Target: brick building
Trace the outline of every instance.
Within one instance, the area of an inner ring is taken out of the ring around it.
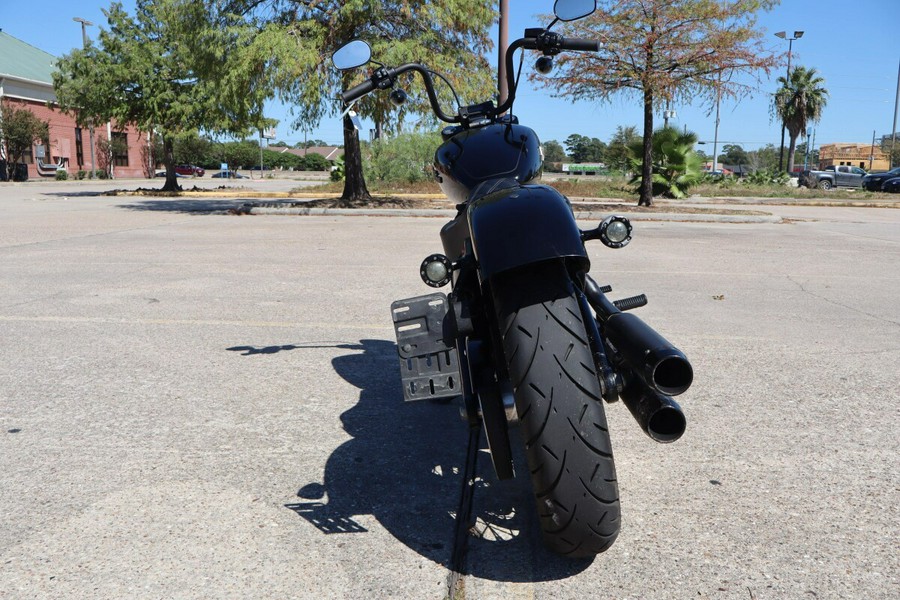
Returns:
[[[27,108],[41,120],[49,122],[49,137],[40,144],[35,144],[23,159],[27,166],[29,178],[54,178],[59,169],[64,169],[70,173],[91,169],[91,136],[89,130],[80,128],[73,117],[62,112],[56,107],[52,79],[56,58],[0,30],[0,102],[19,108]],[[114,154],[108,169],[113,177],[145,177],[149,168],[144,166],[147,138],[132,127],[121,127],[113,123],[104,123],[94,128],[94,145],[97,158],[96,168],[100,169],[104,162],[98,155],[99,140],[123,140],[122,150]],[[6,161],[5,149],[0,145],[0,160]]]

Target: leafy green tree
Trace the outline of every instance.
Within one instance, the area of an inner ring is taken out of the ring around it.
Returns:
[[[259,45],[266,46],[274,67],[267,72],[271,88],[276,90],[279,98],[295,107],[296,123],[308,129],[326,116],[339,114],[343,109],[338,97],[340,91],[352,87],[368,77],[367,68],[343,72],[336,71],[328,57],[338,46],[355,38],[366,40],[373,48],[373,58],[391,67],[410,62],[420,62],[442,73],[459,93],[464,104],[488,99],[495,86],[485,52],[491,47],[490,27],[495,18],[493,3],[485,0],[447,0],[440,2],[400,0],[232,0],[226,3],[232,11],[254,18],[263,24]],[[404,118],[412,114],[430,114],[424,89],[419,79],[411,74],[398,83],[409,93],[409,101],[399,109],[391,104],[387,93],[372,93],[356,103],[354,109],[362,116],[382,125],[387,133],[397,131]],[[359,137],[349,117],[344,117],[345,184],[342,198],[347,202],[371,200],[363,174]],[[445,87],[440,90],[443,101],[448,103],[451,97]]]
[[[703,176],[700,159],[692,149],[697,141],[696,134],[668,127],[655,130],[652,137],[653,149],[652,179],[651,184],[653,194],[669,198],[684,198],[689,188],[699,183]],[[630,148],[634,170],[638,172],[644,158],[643,140],[632,143]],[[642,183],[643,171],[633,177],[631,183]]]
[[[550,140],[543,143],[544,161],[550,163],[559,163],[567,161],[567,156],[561,144],[555,140]]]
[[[779,150],[772,144],[768,144],[760,149],[748,152],[748,163],[753,171],[769,171],[778,169],[779,155]]]
[[[807,156],[808,142],[802,142],[797,145],[794,155],[794,164],[797,165],[806,164],[807,168],[816,169],[819,161],[819,153],[818,149],[811,150]]]
[[[829,92],[824,88],[825,80],[817,75],[816,68],[794,67],[790,74],[790,79],[782,76],[777,79],[780,87],[776,92],[773,101],[772,108],[773,116],[777,118],[783,123],[789,134],[790,140],[789,146],[787,172],[792,173],[794,168],[796,139],[807,130],[807,125],[811,122],[818,122],[827,103]]]
[[[230,169],[248,168],[259,164],[259,144],[255,141],[243,140],[245,141],[223,143],[220,149],[222,159],[220,162],[228,163]]]
[[[208,137],[199,135],[197,132],[191,131],[175,136],[173,152],[176,164],[188,164],[218,166],[215,154],[215,143]]]
[[[575,163],[582,163],[603,162],[606,149],[606,144],[597,138],[591,138],[578,134],[571,134],[564,142],[568,154]]]
[[[16,167],[22,160],[25,154],[32,148],[35,143],[40,143],[49,137],[49,122],[40,120],[29,110],[25,108],[17,108],[5,99],[0,106],[0,140],[3,146],[7,172],[7,179],[14,180]]]
[[[299,142],[294,145],[295,148],[299,149],[315,147],[326,147],[330,145],[323,140],[319,139],[314,139],[310,140],[307,140],[303,142]]]
[[[137,0],[134,16],[129,15],[120,3],[113,3],[105,12],[109,27],[100,31],[98,43],[72,52],[59,60],[53,78],[58,101],[62,110],[75,114],[79,123],[113,121],[121,125],[132,124],[142,132],[153,132],[162,139],[163,159],[167,173],[164,190],[180,190],[175,173],[174,141],[180,134],[202,130],[218,133],[244,133],[263,124],[262,112],[263,100],[271,94],[266,77],[267,61],[259,59],[264,49],[258,38],[259,28],[237,15],[221,9],[223,3],[200,0]]]
[[[624,172],[628,171],[631,167],[631,153],[629,149],[635,142],[642,139],[636,127],[632,126],[618,126],[607,147],[605,156],[607,165],[612,169]]]
[[[719,95],[740,96],[753,89],[744,79],[732,77],[739,73],[767,72],[779,63],[779,59],[768,52],[762,30],[757,27],[756,12],[771,8],[778,0],[671,0],[664,2],[641,0],[601,0],[599,10],[589,18],[564,24],[559,30],[565,35],[599,40],[604,43],[599,52],[563,53],[557,61],[557,74],[537,78],[571,100],[586,99],[607,100],[619,92],[629,92],[641,98],[644,112],[642,173],[639,204],[652,205],[652,147],[654,111],[659,110],[668,101],[678,100],[689,103],[695,100],[714,102]]]
[[[748,163],[748,157],[747,153],[740,145],[734,144],[726,144],[722,146],[722,153],[719,158],[720,162],[731,165],[743,165]]]

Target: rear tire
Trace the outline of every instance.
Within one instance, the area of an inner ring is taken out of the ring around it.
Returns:
[[[562,264],[552,263],[502,275],[493,284],[493,292],[503,346],[514,393],[545,544],[554,552],[573,557],[589,557],[609,549],[618,534],[620,526],[620,503],[614,463],[599,382],[579,304],[570,279]]]
[[[831,181],[826,179],[827,180],[823,180],[819,181],[818,186],[820,190],[826,191],[830,190],[833,187]]]

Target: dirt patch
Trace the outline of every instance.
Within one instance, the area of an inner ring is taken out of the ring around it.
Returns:
[[[433,199],[413,197],[383,196],[376,196],[369,200],[347,200],[339,198],[320,198],[279,205],[281,206],[311,208],[369,209],[455,209],[455,204],[445,199]]]
[[[160,188],[144,188],[140,187],[132,190],[126,189],[117,189],[101,192],[100,195],[107,196],[143,196],[166,197],[179,197],[186,194],[193,195],[199,193],[205,195],[220,195],[224,191],[232,192],[243,189],[246,194],[245,188],[236,188],[223,185],[215,188],[200,188],[195,185],[191,188],[183,188],[177,191],[164,191]]]

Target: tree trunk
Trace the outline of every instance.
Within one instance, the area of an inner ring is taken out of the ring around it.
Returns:
[[[181,191],[181,187],[178,183],[175,169],[174,150],[174,145],[170,136],[163,136],[163,160],[166,171],[166,181],[161,191],[168,192],[174,192]]]
[[[652,148],[653,126],[653,98],[652,91],[646,88],[644,89],[644,120],[643,143],[642,148],[643,152],[641,172],[641,182],[639,192],[639,206],[652,206],[653,201],[652,184]]]
[[[341,200],[348,202],[371,201],[371,196],[367,189],[364,178],[362,165],[360,145],[358,134],[349,115],[343,118],[344,136],[344,163],[345,183]]]
[[[789,131],[790,142],[789,143],[789,151],[787,163],[787,174],[792,175],[794,167],[795,161],[796,140],[799,134],[795,134]]]

